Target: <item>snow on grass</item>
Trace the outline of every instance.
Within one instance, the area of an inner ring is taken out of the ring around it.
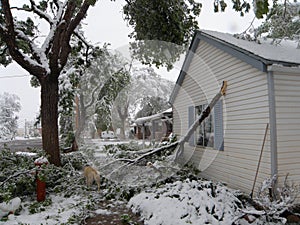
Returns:
[[[106,209],[97,209],[95,212],[96,214],[107,215],[113,214],[114,213]]]
[[[26,224],[35,225],[46,224],[51,225],[58,224],[67,223],[70,217],[74,214],[78,213],[78,206],[77,204],[80,199],[79,195],[68,198],[61,196],[52,194],[47,198],[51,200],[52,204],[48,206],[45,206],[41,212],[32,214],[30,211],[29,202],[22,202],[22,209],[19,213],[19,215],[9,215],[7,221],[0,221],[0,225],[9,225]]]

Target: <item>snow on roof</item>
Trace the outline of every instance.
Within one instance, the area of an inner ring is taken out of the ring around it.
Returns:
[[[257,56],[268,61],[272,61],[277,63],[281,62],[283,63],[300,64],[300,49],[296,47],[299,45],[296,41],[288,40],[283,39],[278,45],[272,44],[273,39],[265,39],[263,38],[259,40],[261,44],[257,43],[257,42],[239,39],[228,33],[223,33],[215,31],[205,30],[201,30],[199,33],[202,35],[215,40],[223,43],[232,47],[233,48],[243,50],[244,53],[254,56]]]
[[[139,118],[134,121],[137,125],[141,125],[147,122],[151,122],[151,121],[160,119],[164,117],[166,113],[167,114],[172,112],[172,108],[170,108],[160,113],[155,114],[147,117],[143,117]]]

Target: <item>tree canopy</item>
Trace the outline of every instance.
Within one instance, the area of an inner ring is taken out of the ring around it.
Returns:
[[[280,38],[299,39],[300,35],[300,3],[295,2],[291,3],[285,1],[285,4],[275,4],[274,6],[267,15],[265,21],[256,29],[257,35],[264,35],[270,38]]]

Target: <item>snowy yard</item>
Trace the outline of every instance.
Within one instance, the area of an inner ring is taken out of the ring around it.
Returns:
[[[156,161],[152,163],[156,169],[142,165],[138,165],[127,167],[119,161],[111,163],[125,153],[120,148],[125,145],[115,142],[102,142],[94,139],[88,146],[84,147],[85,151],[74,153],[76,160],[72,157],[72,153],[65,159],[64,170],[57,170],[66,175],[68,180],[62,180],[64,183],[49,188],[45,202],[39,204],[35,200],[35,194],[21,197],[22,201],[20,209],[7,217],[2,218],[0,224],[16,225],[21,224],[84,224],[87,218],[102,215],[111,215],[116,214],[115,208],[123,204],[140,216],[141,224],[155,225],[208,224],[216,225],[239,224],[244,225],[251,224],[255,225],[266,224],[269,219],[264,210],[259,211],[241,198],[242,193],[228,188],[222,184],[200,179],[192,170],[185,169],[179,173],[179,168],[172,163],[168,163],[167,156],[165,161]],[[75,170],[70,164],[75,165],[84,161],[92,164],[100,170],[102,176],[101,193],[96,192],[96,184],[91,190],[87,190],[80,170]],[[138,224],[129,216],[124,214],[115,216],[122,217],[123,224]],[[272,225],[285,223],[285,219],[267,223]],[[111,221],[102,221],[98,224],[118,224]],[[104,207],[103,201],[110,202],[109,207]],[[103,147],[108,144],[116,146],[111,148]],[[80,155],[84,156],[80,162]],[[115,170],[120,167],[120,171]]]

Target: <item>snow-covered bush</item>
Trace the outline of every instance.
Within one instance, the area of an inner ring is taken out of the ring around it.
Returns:
[[[287,175],[282,187],[276,188],[277,184],[276,183],[277,177],[276,175],[271,178],[267,179],[263,181],[257,196],[255,199],[256,203],[261,206],[265,212],[266,221],[279,222],[284,224],[288,221],[285,217],[285,212],[290,211],[295,203],[296,198],[300,193],[300,188],[298,184],[298,186],[293,183],[288,182]]]
[[[129,205],[135,213],[141,213],[141,215],[149,225],[164,224],[180,225],[181,224],[225,224],[223,225],[234,224],[242,215],[240,208],[241,203],[234,192],[223,185],[199,179],[195,180],[185,179],[187,180],[173,182],[156,189],[149,189],[134,197],[130,200]]]

